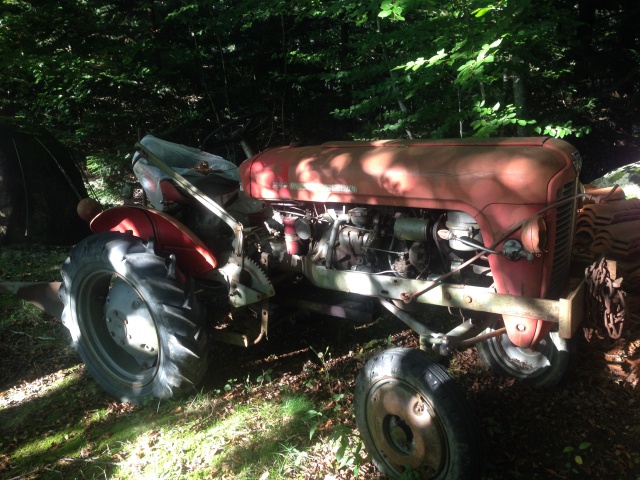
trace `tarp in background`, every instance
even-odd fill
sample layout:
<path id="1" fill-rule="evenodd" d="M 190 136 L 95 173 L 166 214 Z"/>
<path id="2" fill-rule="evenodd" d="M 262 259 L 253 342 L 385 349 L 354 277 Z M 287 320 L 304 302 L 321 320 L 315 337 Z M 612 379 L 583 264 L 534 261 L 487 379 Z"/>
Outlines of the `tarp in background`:
<path id="1" fill-rule="evenodd" d="M 76 208 L 79 200 L 88 196 L 81 174 L 75 163 L 72 155 L 62 144 L 46 134 L 33 133 L 9 124 L 0 124 L 0 244 L 25 243 L 33 243 L 53 245 L 72 245 L 90 233 L 87 224 L 77 216 Z"/>

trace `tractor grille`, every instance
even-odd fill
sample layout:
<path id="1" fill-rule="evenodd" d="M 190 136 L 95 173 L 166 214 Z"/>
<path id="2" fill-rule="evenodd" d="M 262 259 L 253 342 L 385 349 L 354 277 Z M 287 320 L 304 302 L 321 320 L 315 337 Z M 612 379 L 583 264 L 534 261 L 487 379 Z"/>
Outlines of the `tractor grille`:
<path id="1" fill-rule="evenodd" d="M 552 273 L 550 285 L 547 295 L 548 298 L 558 298 L 562 293 L 567 284 L 569 273 L 575 224 L 576 206 L 576 200 L 567 203 L 557 208 L 556 217 L 556 228 L 555 251 L 552 268 Z M 557 199 L 558 201 L 576 194 L 577 183 L 577 179 L 566 184 L 559 190 Z"/>

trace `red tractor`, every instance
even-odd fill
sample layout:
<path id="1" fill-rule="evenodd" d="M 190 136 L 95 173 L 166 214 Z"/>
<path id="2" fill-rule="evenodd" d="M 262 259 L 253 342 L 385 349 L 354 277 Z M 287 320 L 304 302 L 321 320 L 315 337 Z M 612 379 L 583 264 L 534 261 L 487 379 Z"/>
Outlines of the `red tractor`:
<path id="1" fill-rule="evenodd" d="M 479 475 L 482 459 L 481 434 L 463 391 L 436 361 L 447 358 L 453 350 L 476 345 L 482 361 L 495 370 L 545 388 L 558 384 L 568 371 L 574 353 L 570 339 L 581 320 L 584 283 L 571 285 L 569 272 L 579 187 L 580 155 L 568 142 L 551 138 L 420 140 L 327 143 L 316 146 L 275 148 L 253 155 L 238 166 L 218 156 L 147 136 L 138 143 L 132 166 L 153 208 L 123 205 L 97 214 L 83 204 L 94 234 L 75 246 L 62 269 L 63 320 L 89 372 L 107 392 L 121 400 L 140 403 L 149 398 L 170 398 L 190 389 L 204 376 L 211 341 L 226 341 L 248 346 L 260 340 L 279 313 L 303 309 L 356 320 L 368 302 L 386 308 L 420 336 L 420 350 L 391 348 L 370 359 L 357 377 L 355 407 L 357 426 L 378 469 L 395 478 L 412 469 L 423 478 L 471 478 Z M 243 135 L 260 124 L 258 115 L 248 115 L 225 125 L 208 137 L 203 147 L 238 140 L 249 151 Z M 423 312 L 427 305 L 438 305 L 460 313 L 460 323 L 447 333 L 432 330 Z"/>

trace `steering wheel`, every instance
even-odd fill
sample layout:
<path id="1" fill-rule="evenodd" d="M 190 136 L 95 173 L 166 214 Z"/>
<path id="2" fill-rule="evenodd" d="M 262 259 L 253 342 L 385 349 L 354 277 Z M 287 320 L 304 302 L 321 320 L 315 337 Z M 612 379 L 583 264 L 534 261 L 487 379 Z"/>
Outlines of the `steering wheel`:
<path id="1" fill-rule="evenodd" d="M 206 151 L 206 148 L 213 148 L 243 140 L 243 136 L 254 131 L 263 126 L 270 117 L 270 113 L 266 111 L 259 111 L 257 112 L 249 113 L 233 119 L 217 128 L 207 135 L 202 143 L 201 149 Z"/>

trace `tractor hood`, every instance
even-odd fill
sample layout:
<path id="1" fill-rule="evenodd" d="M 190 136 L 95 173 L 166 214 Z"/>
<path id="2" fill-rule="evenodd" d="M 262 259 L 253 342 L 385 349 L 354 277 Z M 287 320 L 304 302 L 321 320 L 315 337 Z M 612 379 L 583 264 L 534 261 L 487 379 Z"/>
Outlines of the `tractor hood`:
<path id="1" fill-rule="evenodd" d="M 470 212 L 479 212 L 491 204 L 541 205 L 555 199 L 558 186 L 577 175 L 573 165 L 575 148 L 564 141 L 546 137 L 533 138 L 436 140 L 392 140 L 369 142 L 336 142 L 307 147 L 284 147 L 267 150 L 244 162 L 241 167 L 241 179 L 245 194 L 258 199 L 285 199 L 319 202 L 338 202 L 400 206 L 423 208 L 457 208 Z"/>

